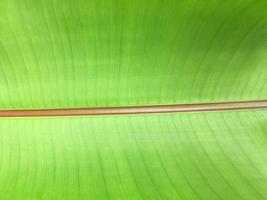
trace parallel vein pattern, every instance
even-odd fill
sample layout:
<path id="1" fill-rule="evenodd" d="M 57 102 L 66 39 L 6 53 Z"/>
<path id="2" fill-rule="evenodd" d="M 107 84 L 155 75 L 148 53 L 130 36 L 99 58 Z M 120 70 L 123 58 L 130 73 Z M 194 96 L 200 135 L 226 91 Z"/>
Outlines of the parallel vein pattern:
<path id="1" fill-rule="evenodd" d="M 164 104 L 252 100 L 267 99 L 267 54 L 267 0 L 232 0 L 228 1 L 218 0 L 170 0 L 166 1 L 158 0 L 117 0 L 77 0 L 73 1 L 61 0 L 48 0 L 44 1 L 28 0 L 1 0 L 0 15 L 0 109 L 54 108 L 89 107 Z"/>
<path id="2" fill-rule="evenodd" d="M 24 200 L 35 199 L 68 200 L 81 199 L 121 199 L 146 200 L 150 199 L 161 200 L 229 200 L 267 200 L 267 111 L 229 111 L 228 112 L 206 113 L 190 113 L 151 115 L 80 117 L 46 118 L 0 118 L 0 199 Z"/>

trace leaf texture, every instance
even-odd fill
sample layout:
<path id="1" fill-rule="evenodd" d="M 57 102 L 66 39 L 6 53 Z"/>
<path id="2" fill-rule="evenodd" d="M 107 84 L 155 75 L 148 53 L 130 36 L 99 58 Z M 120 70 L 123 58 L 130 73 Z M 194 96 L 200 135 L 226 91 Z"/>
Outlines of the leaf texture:
<path id="1" fill-rule="evenodd" d="M 76 117 L 54 118 L 4 118 L 0 119 L 0 136 L 1 140 L 0 163 L 0 198 L 17 200 L 40 199 L 60 199 L 64 200 L 85 199 L 126 199 L 185 200 L 189 199 L 224 200 L 232 199 L 237 200 L 262 200 L 267 198 L 267 140 L 266 136 L 267 124 L 267 111 L 229 111 L 227 112 L 167 114 L 120 116 Z"/>
<path id="2" fill-rule="evenodd" d="M 267 99 L 267 0 L 259 0 L 83 0 L 0 0 L 0 109 L 73 108 L 94 107 L 167 104 L 238 101 Z M 112 116 L 25 118 L 0 118 L 0 200 L 7 200 L 153 200 L 267 200 L 267 110 L 258 110 L 163 114 Z"/>
<path id="3" fill-rule="evenodd" d="M 266 82 L 267 66 L 266 54 L 267 42 L 267 2 L 263 0 L 232 0 L 228 1 L 216 0 L 170 0 L 166 1 L 158 0 L 137 0 L 133 1 L 123 0 L 116 1 L 94 0 L 79 0 L 75 1 L 59 0 L 1 0 L 0 17 L 0 109 L 51 108 L 89 107 L 162 104 L 229 101 L 267 99 L 267 86 Z"/>

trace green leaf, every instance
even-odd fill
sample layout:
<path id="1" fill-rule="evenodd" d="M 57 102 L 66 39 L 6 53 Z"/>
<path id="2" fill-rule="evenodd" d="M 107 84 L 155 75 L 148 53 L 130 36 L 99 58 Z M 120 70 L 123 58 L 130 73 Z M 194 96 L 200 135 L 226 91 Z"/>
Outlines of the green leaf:
<path id="1" fill-rule="evenodd" d="M 267 140 L 266 136 L 267 124 L 267 111 L 229 111 L 227 112 L 167 114 L 153 115 L 109 116 L 86 117 L 44 118 L 26 118 L 0 119 L 1 156 L 0 185 L 0 199 L 24 200 L 33 199 L 72 199 L 131 199 L 180 200 L 189 199 L 194 200 L 201 199 L 212 200 L 227 199 L 260 200 L 266 199 L 267 175 L 266 167 L 267 163 Z"/>
<path id="2" fill-rule="evenodd" d="M 0 0 L 0 109 L 69 108 L 118 106 L 238 101 L 267 99 L 267 0 L 261 0 L 71 0 Z M 6 200 L 121 200 L 267 200 L 267 110 L 262 110 L 138 115 L 83 117 L 12 118 L 0 118 L 0 200 Z"/>
<path id="3" fill-rule="evenodd" d="M 0 25 L 0 107 L 5 109 L 40 108 L 54 108 L 141 105 L 204 102 L 250 100 L 267 98 L 267 86 L 266 82 L 267 62 L 266 50 L 267 46 L 267 2 L 263 0 L 232 0 L 228 1 L 214 0 L 170 0 L 166 1 L 158 0 L 149 1 L 139 0 L 132 1 L 80 0 L 75 1 L 57 0 L 1 0 Z"/>

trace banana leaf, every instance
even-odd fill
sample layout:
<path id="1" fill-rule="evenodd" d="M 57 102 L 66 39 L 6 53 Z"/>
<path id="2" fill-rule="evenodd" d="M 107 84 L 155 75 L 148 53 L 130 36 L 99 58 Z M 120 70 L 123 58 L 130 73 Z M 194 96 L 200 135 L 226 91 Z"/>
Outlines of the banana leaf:
<path id="1" fill-rule="evenodd" d="M 26 200 L 31 199 L 142 199 L 153 199 L 157 200 L 168 199 L 172 200 L 195 199 L 220 200 L 235 199 L 252 200 L 267 199 L 267 139 L 266 135 L 267 125 L 267 112 L 262 110 L 256 111 L 239 111 L 167 114 L 116 116 L 45 118 L 1 118 L 0 123 L 1 160 L 0 181 L 0 199 Z"/>
<path id="2" fill-rule="evenodd" d="M 92 107 L 184 103 L 231 101 L 262 99 L 267 99 L 267 58 L 266 54 L 267 38 L 267 0 L 161 0 L 107 0 L 1 0 L 0 9 L 0 68 L 1 78 L 0 107 L 6 109 Z"/>
<path id="3" fill-rule="evenodd" d="M 267 99 L 267 0 L 261 0 L 103 0 L 0 0 L 0 110 L 79 108 L 116 106 L 205 103 L 260 100 Z M 0 200 L 120 200 L 267 200 L 267 109 L 249 110 L 156 114 L 62 117 L 0 118 Z"/>

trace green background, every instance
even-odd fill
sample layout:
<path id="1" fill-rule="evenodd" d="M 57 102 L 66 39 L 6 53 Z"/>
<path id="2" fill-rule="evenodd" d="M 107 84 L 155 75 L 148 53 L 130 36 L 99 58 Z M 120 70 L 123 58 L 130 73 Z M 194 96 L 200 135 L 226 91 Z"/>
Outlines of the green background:
<path id="1" fill-rule="evenodd" d="M 68 108 L 210 102 L 219 102 L 267 99 L 267 0 L 81 0 L 0 0 L 0 109 Z M 267 110 L 254 110 L 252 111 L 234 111 L 143 115 L 28 118 L 0 118 L 0 200 L 6 200 L 154 200 L 267 200 Z"/>
<path id="2" fill-rule="evenodd" d="M 193 113 L 117 116 L 42 118 L 0 118 L 0 199 L 25 200 L 39 199 L 46 200 L 86 200 L 91 199 L 126 200 L 201 200 L 262 200 L 267 199 L 267 138 L 266 134 L 267 126 L 267 111 L 228 111 L 230 112 Z"/>
<path id="3" fill-rule="evenodd" d="M 1 0 L 0 5 L 0 108 L 5 109 L 38 108 L 58 108 L 81 107 L 138 105 L 226 101 L 250 100 L 267 98 L 267 57 L 266 53 L 267 45 L 267 0 L 151 0 L 44 0 Z"/>

